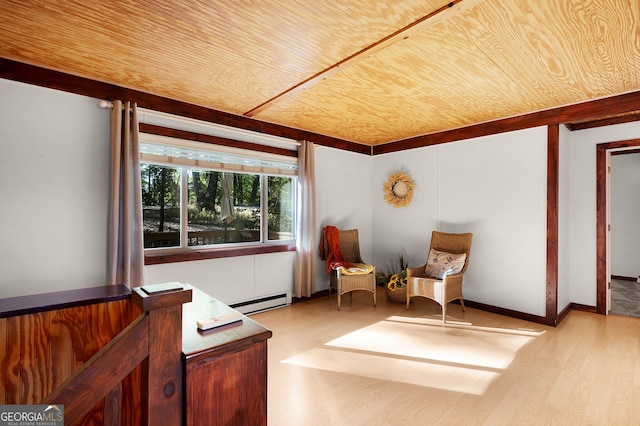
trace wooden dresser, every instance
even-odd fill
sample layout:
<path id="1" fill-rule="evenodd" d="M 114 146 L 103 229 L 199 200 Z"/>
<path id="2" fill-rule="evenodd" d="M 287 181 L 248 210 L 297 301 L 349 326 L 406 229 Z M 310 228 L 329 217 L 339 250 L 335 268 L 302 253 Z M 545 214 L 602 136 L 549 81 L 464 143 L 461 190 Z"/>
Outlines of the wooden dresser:
<path id="1" fill-rule="evenodd" d="M 197 327 L 197 321 L 236 312 L 231 308 L 199 290 L 193 288 L 193 302 L 183 305 L 183 365 L 185 425 L 267 425 L 267 340 L 272 336 L 272 332 L 243 314 L 238 322 L 201 332 Z"/>

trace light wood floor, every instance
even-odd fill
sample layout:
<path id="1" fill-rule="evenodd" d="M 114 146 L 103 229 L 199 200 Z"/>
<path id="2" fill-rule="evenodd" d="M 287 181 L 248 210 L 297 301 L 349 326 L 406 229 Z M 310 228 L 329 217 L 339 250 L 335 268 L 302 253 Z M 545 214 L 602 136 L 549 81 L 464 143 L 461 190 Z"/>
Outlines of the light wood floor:
<path id="1" fill-rule="evenodd" d="M 251 316 L 274 333 L 268 344 L 268 421 L 271 426 L 306 425 L 539 425 L 640 425 L 640 364 L 639 357 L 640 319 L 611 315 L 607 317 L 573 310 L 557 328 L 549 327 L 469 308 L 463 313 L 459 305 L 449 305 L 447 325 L 442 325 L 437 304 L 424 299 L 417 299 L 408 311 L 400 304 L 387 302 L 380 287 L 377 308 L 372 308 L 371 295 L 362 292 L 343 298 L 342 311 L 336 311 L 336 294 Z"/>

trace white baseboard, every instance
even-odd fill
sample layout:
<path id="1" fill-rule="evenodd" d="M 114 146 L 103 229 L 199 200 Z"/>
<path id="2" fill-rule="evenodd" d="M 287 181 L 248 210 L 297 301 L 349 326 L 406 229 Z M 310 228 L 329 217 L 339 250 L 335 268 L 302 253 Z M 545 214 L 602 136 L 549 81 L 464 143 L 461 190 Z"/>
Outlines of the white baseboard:
<path id="1" fill-rule="evenodd" d="M 291 295 L 288 293 L 278 293 L 280 294 L 271 295 L 236 303 L 229 306 L 244 314 L 249 315 L 269 310 L 287 306 L 291 304 Z"/>

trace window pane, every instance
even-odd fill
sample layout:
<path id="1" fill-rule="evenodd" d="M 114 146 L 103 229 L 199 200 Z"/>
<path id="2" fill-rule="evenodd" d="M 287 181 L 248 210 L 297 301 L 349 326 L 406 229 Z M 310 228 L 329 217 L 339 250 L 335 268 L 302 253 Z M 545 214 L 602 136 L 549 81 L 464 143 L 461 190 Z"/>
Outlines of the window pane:
<path id="1" fill-rule="evenodd" d="M 260 180 L 258 175 L 189 169 L 188 174 L 188 245 L 193 246 L 231 243 L 260 241 Z"/>
<path id="2" fill-rule="evenodd" d="M 143 206 L 144 248 L 167 247 L 180 246 L 180 171 L 176 168 L 146 164 L 141 164 L 141 175 Z"/>
<path id="3" fill-rule="evenodd" d="M 268 176 L 268 240 L 289 240 L 295 238 L 294 231 L 294 202 L 293 189 L 294 179 L 290 177 Z"/>

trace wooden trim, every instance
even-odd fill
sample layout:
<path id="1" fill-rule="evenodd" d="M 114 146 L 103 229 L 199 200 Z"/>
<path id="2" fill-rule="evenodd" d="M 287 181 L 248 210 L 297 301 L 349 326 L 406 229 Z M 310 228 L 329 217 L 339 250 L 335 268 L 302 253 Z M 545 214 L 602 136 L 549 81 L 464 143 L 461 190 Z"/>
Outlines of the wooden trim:
<path id="1" fill-rule="evenodd" d="M 614 151 L 610 153 L 612 155 L 610 156 L 615 156 L 629 154 L 633 154 L 640 153 L 640 149 L 627 149 L 629 150 Z"/>
<path id="2" fill-rule="evenodd" d="M 268 100 L 254 108 L 246 112 L 245 116 L 252 117 L 259 113 L 268 109 L 273 105 L 280 102 L 292 95 L 314 86 L 339 72 L 344 70 L 360 62 L 380 50 L 385 48 L 398 41 L 408 38 L 410 34 L 427 25 L 431 25 L 434 17 L 451 8 L 463 0 L 453 0 L 437 9 L 404 27 L 351 55 L 328 67 Z"/>
<path id="3" fill-rule="evenodd" d="M 607 291 L 607 278 L 606 263 L 607 253 L 606 249 L 607 229 L 606 205 L 607 195 L 607 168 L 606 159 L 607 151 L 611 149 L 616 149 L 636 146 L 640 146 L 640 139 L 627 140 L 597 144 L 596 149 L 596 288 L 596 302 L 597 300 L 596 313 L 607 315 L 606 297 Z"/>
<path id="4" fill-rule="evenodd" d="M 558 312 L 558 226 L 558 203 L 559 181 L 559 125 L 556 124 L 548 126 L 547 155 L 547 220 L 546 243 L 546 325 L 557 326 Z"/>
<path id="5" fill-rule="evenodd" d="M 592 313 L 597 313 L 597 308 L 593 306 L 580 304 L 574 303 L 570 303 L 571 310 L 575 310 L 580 311 Z"/>
<path id="6" fill-rule="evenodd" d="M 637 91 L 621 95 L 550 109 L 468 126 L 466 127 L 419 136 L 402 140 L 374 146 L 373 155 L 389 153 L 478 137 L 535 127 L 546 125 L 561 124 L 573 121 L 582 120 L 605 115 L 620 114 L 637 110 L 640 103 L 640 91 Z"/>
<path id="7" fill-rule="evenodd" d="M 616 275 L 611 275 L 611 279 L 613 280 L 628 281 L 637 282 L 637 277 L 632 277 Z"/>
<path id="8" fill-rule="evenodd" d="M 263 145 L 204 134 L 154 125 L 143 123 L 139 123 L 139 129 L 141 133 L 145 133 L 199 142 L 224 146 L 268 153 L 291 157 L 298 157 L 298 151 Z"/>
<path id="9" fill-rule="evenodd" d="M 142 107 L 157 111 L 277 136 L 298 140 L 309 140 L 318 145 L 369 155 L 377 155 L 433 145 L 546 125 L 568 123 L 615 114 L 622 114 L 635 111 L 640 103 L 640 91 L 610 97 L 492 121 L 372 146 L 269 123 L 250 118 L 219 111 L 134 90 L 6 59 L 0 57 L 0 77 L 11 80 L 107 100 L 121 99 L 136 102 Z"/>
<path id="10" fill-rule="evenodd" d="M 640 120 L 640 116 L 639 112 L 634 114 L 629 114 L 615 117 L 611 117 L 580 122 L 566 123 L 566 127 L 571 131 L 593 128 L 605 126 L 625 123 L 632 122 Z"/>
<path id="11" fill-rule="evenodd" d="M 562 322 L 570 312 L 571 312 L 572 308 L 571 304 L 568 304 L 557 316 L 557 318 L 555 326 L 556 326 Z"/>
<path id="12" fill-rule="evenodd" d="M 472 301 L 464 299 L 465 306 L 489 312 L 507 316 L 528 321 L 541 324 L 546 324 L 546 317 L 534 315 L 513 310 L 494 306 Z"/>
<path id="13" fill-rule="evenodd" d="M 606 184 L 607 179 L 606 160 L 607 144 L 599 144 L 596 148 L 596 223 L 596 269 L 597 273 L 596 278 L 596 313 L 607 315 L 606 295 L 607 291 L 606 259 L 607 252 L 606 251 Z"/>
<path id="14" fill-rule="evenodd" d="M 556 326 L 561 322 L 571 309 L 584 310 L 588 309 L 581 309 L 579 305 L 574 306 L 574 304 L 571 304 L 564 309 L 555 324 L 547 324 L 547 319 L 546 317 L 534 315 L 504 308 L 464 299 L 465 306 L 485 311 L 528 321 L 541 324 Z M 301 298 L 292 297 L 292 304 L 303 302 L 322 297 L 328 297 L 328 290 L 321 290 L 311 295 L 311 297 Z M 449 303 L 456 304 L 460 304 L 458 300 L 456 300 Z"/>
<path id="15" fill-rule="evenodd" d="M 163 254 L 145 255 L 145 265 L 151 265 L 189 261 L 212 259 L 263 254 L 293 251 L 297 250 L 295 244 L 282 244 L 278 245 L 268 245 L 232 248 L 220 248 L 204 250 L 200 250 L 177 253 L 169 254 Z"/>
<path id="16" fill-rule="evenodd" d="M 0 318 L 4 318 L 22 315 L 38 313 L 54 310 L 88 305 L 105 302 L 127 299 L 131 297 L 131 290 L 124 284 L 112 285 L 70 290 L 58 292 L 39 294 L 0 299 Z"/>
<path id="17" fill-rule="evenodd" d="M 596 313 L 596 308 L 592 306 L 583 305 L 571 303 L 560 312 L 556 317 L 556 321 L 552 324 L 548 324 L 548 320 L 546 316 L 538 316 L 521 312 L 472 301 L 465 299 L 464 302 L 466 306 L 481 310 L 506 316 L 555 327 L 559 325 L 564 320 L 571 310 L 578 310 L 587 312 Z"/>
<path id="18" fill-rule="evenodd" d="M 292 304 L 307 301 L 312 299 L 316 299 L 322 297 L 326 297 L 330 296 L 328 288 L 327 290 L 321 290 L 317 292 L 311 294 L 310 297 L 297 297 L 293 296 L 291 302 Z"/>
<path id="19" fill-rule="evenodd" d="M 130 101 L 135 102 L 141 107 L 156 111 L 209 122 L 230 126 L 255 132 L 268 134 L 296 140 L 307 140 L 319 145 L 337 148 L 362 154 L 371 155 L 371 150 L 370 146 L 332 137 L 261 121 L 254 119 L 211 109 L 135 90 L 22 63 L 0 57 L 0 77 L 11 80 L 64 91 L 100 99 Z"/>

